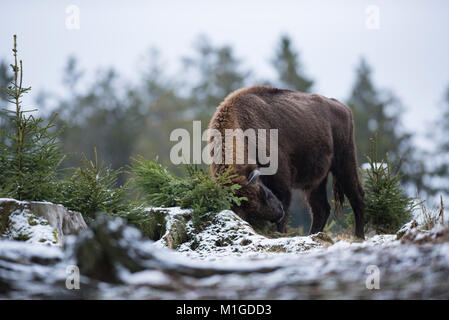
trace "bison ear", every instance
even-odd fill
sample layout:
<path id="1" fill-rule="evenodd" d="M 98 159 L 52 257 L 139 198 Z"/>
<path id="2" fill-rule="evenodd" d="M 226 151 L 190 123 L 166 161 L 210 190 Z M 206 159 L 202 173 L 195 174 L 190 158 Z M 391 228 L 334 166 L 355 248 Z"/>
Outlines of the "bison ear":
<path id="1" fill-rule="evenodd" d="M 256 169 L 252 171 L 248 178 L 248 181 L 246 185 L 249 185 L 255 182 L 256 182 L 256 181 L 260 174 L 260 171 Z"/>

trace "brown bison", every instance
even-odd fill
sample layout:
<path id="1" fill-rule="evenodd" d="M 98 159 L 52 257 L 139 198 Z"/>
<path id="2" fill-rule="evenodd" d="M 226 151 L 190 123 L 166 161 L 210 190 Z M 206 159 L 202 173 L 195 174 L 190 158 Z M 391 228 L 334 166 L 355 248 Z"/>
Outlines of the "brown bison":
<path id="1" fill-rule="evenodd" d="M 232 170 L 237 176 L 232 180 L 243 187 L 237 191 L 239 196 L 244 196 L 249 200 L 243 202 L 241 206 L 232 209 L 249 223 L 263 219 L 275 222 L 280 232 L 285 232 L 289 217 L 289 209 L 293 188 L 302 190 L 312 212 L 312 224 L 310 230 L 312 234 L 323 230 L 330 214 L 330 208 L 327 195 L 327 182 L 329 171 L 333 176 L 333 188 L 336 204 L 341 206 L 346 195 L 354 212 L 355 220 L 355 235 L 360 238 L 364 238 L 364 193 L 358 177 L 353 118 L 351 109 L 334 99 L 330 99 L 316 94 L 310 94 L 264 86 L 255 86 L 234 91 L 220 104 L 210 122 L 209 129 L 214 129 L 225 137 L 225 129 L 240 129 L 244 131 L 248 129 L 278 129 L 278 171 L 272 175 L 260 175 L 260 171 L 263 166 L 258 159 L 256 163 L 245 162 L 241 164 L 211 163 L 211 175 L 225 172 L 228 166 L 232 166 Z M 246 151 L 249 142 L 245 140 Z M 224 141 L 220 147 L 225 148 Z"/>

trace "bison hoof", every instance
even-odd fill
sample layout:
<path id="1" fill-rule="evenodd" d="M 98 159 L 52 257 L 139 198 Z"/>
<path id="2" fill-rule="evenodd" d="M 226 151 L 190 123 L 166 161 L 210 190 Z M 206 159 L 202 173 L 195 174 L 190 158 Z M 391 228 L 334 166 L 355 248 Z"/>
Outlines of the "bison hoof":
<path id="1" fill-rule="evenodd" d="M 357 238 L 361 240 L 365 240 L 365 238 L 364 233 L 359 234 L 361 233 L 357 233 L 355 234 L 356 238 Z"/>

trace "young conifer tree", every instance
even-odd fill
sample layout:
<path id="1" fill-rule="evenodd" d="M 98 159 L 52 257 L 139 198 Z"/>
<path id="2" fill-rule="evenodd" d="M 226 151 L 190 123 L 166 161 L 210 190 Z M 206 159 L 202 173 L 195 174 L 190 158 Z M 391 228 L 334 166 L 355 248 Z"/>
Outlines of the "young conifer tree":
<path id="1" fill-rule="evenodd" d="M 116 187 L 118 176 L 122 169 L 114 170 L 110 166 L 106 166 L 103 162 L 99 162 L 96 148 L 94 148 L 94 161 L 89 160 L 83 153 L 82 164 L 81 168 L 74 168 L 73 175 L 62 184 L 63 186 L 61 194 L 61 203 L 69 209 L 81 212 L 87 223 L 90 223 L 98 212 L 116 215 L 123 215 L 131 209 L 126 198 L 127 184 L 120 187 Z"/>
<path id="2" fill-rule="evenodd" d="M 22 60 L 18 60 L 16 35 L 14 35 L 14 45 L 13 50 L 14 64 L 11 64 L 13 79 L 7 87 L 3 88 L 7 101 L 15 107 L 11 109 L 7 108 L 1 113 L 7 125 L 0 129 L 1 140 L 0 147 L 0 188 L 7 196 L 22 200 L 41 200 L 54 201 L 58 196 L 58 181 L 56 177 L 59 166 L 64 157 L 57 140 L 59 132 L 55 132 L 53 118 L 47 123 L 40 117 L 35 116 L 36 109 L 25 109 L 22 105 L 23 95 L 29 92 L 31 87 L 23 87 L 23 67 Z"/>
<path id="3" fill-rule="evenodd" d="M 412 212 L 419 203 L 416 198 L 407 197 L 401 187 L 400 183 L 401 175 L 399 172 L 400 164 L 397 164 L 395 170 L 388 158 L 388 153 L 379 163 L 377 152 L 377 135 L 371 142 L 371 151 L 368 158 L 369 168 L 365 170 L 364 185 L 366 205 L 365 218 L 366 225 L 369 229 L 373 229 L 378 233 L 394 233 L 412 218 Z"/>

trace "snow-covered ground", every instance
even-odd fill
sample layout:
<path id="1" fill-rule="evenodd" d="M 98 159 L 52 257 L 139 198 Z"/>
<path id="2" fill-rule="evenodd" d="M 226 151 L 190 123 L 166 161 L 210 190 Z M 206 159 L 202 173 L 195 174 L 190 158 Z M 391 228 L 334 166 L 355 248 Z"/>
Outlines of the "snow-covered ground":
<path id="1" fill-rule="evenodd" d="M 228 210 L 216 215 L 223 222 L 217 226 L 214 222 L 197 234 L 200 238 L 184 238 L 185 242 L 178 244 L 176 250 L 166 248 L 174 243 L 168 237 L 174 224 L 167 223 L 167 231 L 158 242 L 143 239 L 137 230 L 126 225 L 122 220 L 98 219 L 90 228 L 79 235 L 66 237 L 64 248 L 13 241 L 0 241 L 0 298 L 39 298 L 128 299 L 293 299 L 326 298 L 343 299 L 354 298 L 377 299 L 403 298 L 428 299 L 449 299 L 449 229 L 438 226 L 431 231 L 419 232 L 412 228 L 405 232 L 401 240 L 396 240 L 396 235 L 375 236 L 363 242 L 338 241 L 334 243 L 321 236 L 269 239 L 254 233 L 251 227 Z M 70 290 L 66 288 L 69 274 L 67 270 L 72 270 L 74 265 L 81 271 L 80 290 Z M 170 213 L 165 217 L 169 223 L 176 215 L 189 213 L 178 209 L 165 209 Z M 250 240 L 241 245 L 243 239 Z"/>

